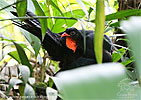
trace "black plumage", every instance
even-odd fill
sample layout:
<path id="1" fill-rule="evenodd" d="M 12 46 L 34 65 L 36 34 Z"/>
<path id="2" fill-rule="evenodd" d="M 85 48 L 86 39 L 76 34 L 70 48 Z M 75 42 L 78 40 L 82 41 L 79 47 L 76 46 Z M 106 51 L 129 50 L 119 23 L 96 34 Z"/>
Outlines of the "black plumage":
<path id="1" fill-rule="evenodd" d="M 90 31 L 85 31 L 86 35 L 86 51 L 84 48 L 84 39 L 82 30 L 78 30 L 75 28 L 68 28 L 63 32 L 57 34 L 52 32 L 48 27 L 44 40 L 40 42 L 41 43 L 44 49 L 47 50 L 48 53 L 52 60 L 59 61 L 60 61 L 59 65 L 61 69 L 61 71 L 66 70 L 67 70 L 83 66 L 97 63 L 96 60 L 94 50 L 94 42 L 93 44 L 94 38 L 94 31 L 88 30 Z M 32 34 L 36 36 L 41 40 L 42 40 L 41 27 L 40 23 L 38 19 L 28 19 L 23 21 L 25 22 L 23 24 L 13 21 L 15 25 L 16 25 L 24 29 Z M 110 42 L 111 42 L 108 36 L 104 35 L 104 36 L 108 41 L 107 43 L 107 41 L 104 40 L 103 45 L 103 62 L 112 62 L 112 58 L 110 53 L 111 51 L 111 46 L 108 42 Z M 61 37 L 64 32 L 65 32 L 71 36 L 69 37 L 76 41 L 76 43 L 77 47 L 75 52 L 71 49 L 67 47 L 66 42 L 66 38 L 68 37 Z M 31 16 L 29 17 L 36 16 L 32 12 L 28 11 L 27 12 L 26 16 Z M 15 12 L 10 12 L 14 15 L 17 16 L 17 13 Z"/>

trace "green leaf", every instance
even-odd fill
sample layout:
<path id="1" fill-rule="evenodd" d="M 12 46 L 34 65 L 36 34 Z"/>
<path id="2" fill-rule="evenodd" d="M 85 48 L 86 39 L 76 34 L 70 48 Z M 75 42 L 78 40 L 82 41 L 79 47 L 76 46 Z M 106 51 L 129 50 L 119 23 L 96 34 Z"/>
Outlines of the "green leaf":
<path id="1" fill-rule="evenodd" d="M 30 71 L 28 67 L 24 65 L 19 65 L 18 67 L 22 76 L 22 77 L 24 81 L 24 83 L 27 83 L 28 79 L 30 76 Z"/>
<path id="2" fill-rule="evenodd" d="M 88 20 L 88 12 L 86 8 L 84 3 L 80 0 L 76 0 L 78 4 L 82 7 L 82 9 L 84 12 Z"/>
<path id="3" fill-rule="evenodd" d="M 40 41 L 37 37 L 30 33 L 20 28 L 20 29 L 22 33 L 30 44 L 35 52 L 35 53 L 36 58 L 38 54 L 41 46 Z M 32 51 L 27 48 L 25 49 L 27 49 L 32 53 L 34 53 Z M 25 46 L 21 46 L 24 47 L 25 48 Z"/>
<path id="4" fill-rule="evenodd" d="M 136 16 L 141 14 L 141 10 L 139 9 L 130 9 L 128 10 L 118 11 L 118 12 L 107 15 L 106 14 L 106 19 L 104 20 L 109 21 L 117 19 L 122 19 L 126 17 L 132 16 Z M 91 20 L 91 22 L 95 22 L 95 18 L 94 20 Z M 118 23 L 117 24 L 118 26 Z"/>
<path id="5" fill-rule="evenodd" d="M 112 58 L 113 62 L 118 62 L 116 61 L 120 60 L 121 56 L 122 58 L 125 53 L 125 49 L 123 48 L 120 49 L 112 54 Z"/>
<path id="6" fill-rule="evenodd" d="M 116 19 L 121 19 L 125 17 L 136 15 L 141 14 L 141 10 L 139 9 L 131 9 L 129 10 L 119 11 L 115 13 L 107 15 L 106 17 L 106 21 L 108 21 Z"/>
<path id="7" fill-rule="evenodd" d="M 128 43 L 129 43 L 133 51 L 133 52 L 132 56 L 133 54 L 135 61 L 135 66 L 137 73 L 137 77 L 140 85 L 141 87 L 141 68 L 140 64 L 141 66 L 141 60 L 140 62 L 141 56 L 141 45 L 140 47 L 141 43 L 141 27 L 140 29 L 141 23 L 141 17 L 131 17 L 130 19 L 126 21 L 122 21 L 121 24 L 121 28 L 127 35 L 129 39 Z"/>
<path id="8" fill-rule="evenodd" d="M 102 63 L 102 60 L 103 56 L 102 58 L 103 52 L 103 36 L 104 32 L 105 20 L 105 11 L 104 0 L 97 0 L 96 5 L 96 23 L 95 34 L 94 41 L 95 53 L 97 61 L 97 63 Z"/>
<path id="9" fill-rule="evenodd" d="M 120 93 L 123 88 L 122 89 L 122 84 L 120 84 L 120 82 L 127 78 L 125 68 L 122 64 L 116 63 L 108 63 L 104 64 L 100 64 L 87 66 L 81 68 L 68 71 L 61 72 L 57 74 L 58 79 L 56 79 L 56 83 L 59 87 L 60 88 L 59 90 L 62 94 L 64 96 L 64 100 L 82 100 L 80 99 L 89 100 L 111 100 L 118 99 L 121 97 L 117 94 L 121 94 Z M 128 85 L 128 81 L 127 81 L 123 83 Z"/>
<path id="10" fill-rule="evenodd" d="M 53 32 L 58 33 L 63 31 L 67 28 L 65 27 L 72 27 L 77 21 L 78 20 L 73 20 L 67 19 L 63 20 L 65 19 L 56 19 L 55 23 L 52 29 Z M 84 17 L 85 14 L 84 13 L 82 9 L 77 9 L 72 11 L 72 13 L 73 11 L 73 17 L 77 18 L 81 18 Z M 67 11 L 69 12 L 64 13 L 64 16 L 67 17 L 72 17 L 71 12 L 71 11 Z"/>
<path id="11" fill-rule="evenodd" d="M 48 85 L 49 83 L 49 87 L 52 87 L 54 83 L 52 77 L 50 77 L 49 80 Z"/>
<path id="12" fill-rule="evenodd" d="M 12 77 L 9 82 L 9 86 L 7 92 L 7 96 L 9 93 L 11 88 L 15 85 L 22 83 L 23 82 L 19 79 Z"/>
<path id="13" fill-rule="evenodd" d="M 90 20 L 90 14 L 92 13 L 93 9 L 92 7 L 89 7 L 88 16 Z"/>
<path id="14" fill-rule="evenodd" d="M 133 58 L 133 57 L 129 58 L 128 60 L 121 62 L 124 66 L 125 66 L 135 61 Z"/>
<path id="15" fill-rule="evenodd" d="M 120 21 L 110 24 L 110 27 L 114 27 L 112 26 L 116 27 L 120 27 L 120 22 L 122 21 Z"/>
<path id="16" fill-rule="evenodd" d="M 26 84 L 25 87 L 24 92 L 24 96 L 27 97 L 23 99 L 25 100 L 35 100 L 35 92 L 33 88 L 28 84 Z"/>
<path id="17" fill-rule="evenodd" d="M 27 0 L 17 0 L 17 2 L 20 2 L 16 4 L 16 8 L 18 16 L 21 17 L 25 16 L 27 11 Z"/>
<path id="18" fill-rule="evenodd" d="M 46 35 L 47 29 L 47 19 L 39 19 L 41 25 L 42 35 L 42 40 L 44 40 L 44 36 Z M 37 1 L 36 0 L 32 0 L 32 1 L 34 5 L 38 16 L 45 16 L 45 13 L 44 12 Z"/>
<path id="19" fill-rule="evenodd" d="M 24 96 L 24 94 L 25 84 L 20 84 L 19 87 L 20 96 Z M 21 100 L 23 100 L 22 98 Z"/>
<path id="20" fill-rule="evenodd" d="M 15 45 L 18 52 L 19 57 L 21 61 L 22 65 L 25 65 L 29 67 L 31 74 L 30 76 L 32 76 L 33 69 L 31 64 L 30 64 L 28 59 L 23 48 L 21 46 L 14 42 L 14 46 Z"/>
<path id="21" fill-rule="evenodd" d="M 20 65 L 21 61 L 20 59 L 17 51 L 11 51 L 13 52 L 9 52 L 8 55 L 12 57 L 14 59 L 15 59 Z"/>
<path id="22" fill-rule="evenodd" d="M 33 48 L 35 52 L 35 53 L 36 58 L 38 54 L 41 46 L 40 44 L 40 40 L 36 37 L 34 35 L 30 34 L 31 39 L 31 43 L 30 41 L 32 48 L 33 46 Z"/>
<path id="23" fill-rule="evenodd" d="M 51 5 L 59 11 L 62 16 L 64 16 L 64 15 L 58 6 L 51 0 L 47 0 Z"/>

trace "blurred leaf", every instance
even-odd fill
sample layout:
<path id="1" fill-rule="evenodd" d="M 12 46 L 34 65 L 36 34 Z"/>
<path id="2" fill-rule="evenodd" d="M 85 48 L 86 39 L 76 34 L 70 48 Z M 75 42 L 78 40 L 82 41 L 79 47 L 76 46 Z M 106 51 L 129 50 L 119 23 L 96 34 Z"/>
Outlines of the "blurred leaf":
<path id="1" fill-rule="evenodd" d="M 13 52 L 9 52 L 8 55 L 12 57 L 14 59 L 15 59 L 20 65 L 21 61 L 20 59 L 17 51 L 11 51 Z"/>
<path id="2" fill-rule="evenodd" d="M 111 27 L 107 27 L 109 28 L 105 29 L 104 33 L 105 33 L 115 28 Z"/>
<path id="3" fill-rule="evenodd" d="M 28 78 L 29 83 L 32 85 L 35 83 L 35 78 L 29 77 L 31 78 Z"/>
<path id="4" fill-rule="evenodd" d="M 28 97 L 23 100 L 35 100 L 35 92 L 33 88 L 28 84 L 26 84 L 25 87 L 24 92 L 24 96 Z"/>
<path id="5" fill-rule="evenodd" d="M 40 65 L 44 64 L 43 63 L 43 59 L 40 54 L 38 54 L 37 59 Z"/>
<path id="6" fill-rule="evenodd" d="M 24 94 L 25 84 L 20 84 L 19 87 L 20 96 L 24 96 Z M 22 99 L 21 98 L 21 100 L 22 100 Z"/>
<path id="7" fill-rule="evenodd" d="M 31 76 L 33 71 L 32 66 L 29 62 L 29 61 L 26 55 L 24 50 L 21 46 L 14 42 L 14 46 L 15 45 L 19 55 L 20 60 L 21 60 L 22 65 L 25 65 L 29 67 L 31 73 L 30 77 Z"/>
<path id="8" fill-rule="evenodd" d="M 41 25 L 42 35 L 42 40 L 44 40 L 44 36 L 46 35 L 47 27 L 47 19 L 39 19 Z M 37 1 L 36 0 L 32 0 L 32 2 L 33 2 L 36 9 L 36 11 L 38 16 L 45 16 L 45 13 L 44 12 Z"/>
<path id="9" fill-rule="evenodd" d="M 104 32 L 105 20 L 105 11 L 104 0 L 97 0 L 96 5 L 96 25 L 95 29 L 94 44 L 94 48 L 96 57 L 97 63 L 102 63 L 102 60 L 103 56 L 102 58 L 103 53 L 102 49 L 103 51 L 103 36 Z"/>
<path id="10" fill-rule="evenodd" d="M 86 8 L 84 3 L 80 0 L 76 0 L 78 4 L 82 7 L 82 9 L 84 12 L 88 20 L 88 12 Z"/>
<path id="11" fill-rule="evenodd" d="M 35 53 L 36 58 L 38 54 L 41 46 L 40 44 L 40 40 L 36 37 L 31 34 L 30 33 L 31 43 L 30 41 L 32 48 L 33 46 L 33 48 L 35 52 Z"/>
<path id="12" fill-rule="evenodd" d="M 67 28 L 65 27 L 72 27 L 77 21 L 77 20 L 63 19 L 56 19 L 55 23 L 52 29 L 53 32 L 58 33 L 63 31 Z M 75 10 L 72 11 L 73 13 L 73 17 L 77 18 L 81 18 L 84 17 L 85 14 L 84 14 L 83 10 L 79 9 Z M 69 12 L 64 13 L 64 16 L 67 17 L 72 17 L 71 12 L 71 11 L 67 11 Z"/>
<path id="13" fill-rule="evenodd" d="M 71 12 L 72 18 L 73 16 L 73 14 L 72 9 L 70 5 L 70 2 L 67 0 L 66 0 L 68 5 Z M 66 6 L 66 8 L 67 8 L 67 7 Z"/>
<path id="14" fill-rule="evenodd" d="M 23 29 L 20 28 L 20 29 L 22 33 L 30 44 L 34 50 L 35 52 L 35 53 L 36 58 L 38 54 L 41 46 L 40 41 L 37 37 L 32 34 L 28 32 Z M 32 53 L 32 51 L 26 47 L 22 45 L 21 46 L 27 49 Z"/>
<path id="15" fill-rule="evenodd" d="M 135 65 L 137 66 L 135 66 L 137 73 L 138 80 L 140 85 L 141 85 L 141 68 L 140 64 L 141 66 L 141 60 L 140 62 L 141 56 L 141 27 L 140 29 L 141 23 L 141 17 L 131 17 L 130 19 L 126 21 L 122 21 L 121 24 L 121 28 L 127 35 L 128 33 L 127 37 L 128 36 L 132 50 L 134 51 L 133 54 L 134 52 Z"/>
<path id="16" fill-rule="evenodd" d="M 28 67 L 24 65 L 19 65 L 18 67 L 22 76 L 22 77 L 24 81 L 24 83 L 27 83 L 28 79 L 30 75 L 30 71 Z"/>
<path id="17" fill-rule="evenodd" d="M 64 15 L 58 6 L 51 0 L 47 0 L 51 5 L 59 11 L 62 16 L 64 16 Z"/>
<path id="18" fill-rule="evenodd" d="M 0 8 L 3 8 L 10 5 L 10 4 L 7 3 L 6 0 L 0 0 Z M 11 6 L 9 7 L 5 9 L 4 9 L 8 14 L 10 17 L 13 16 L 10 11 L 13 11 L 15 9 Z"/>
<path id="19" fill-rule="evenodd" d="M 131 9 L 127 10 L 119 11 L 118 12 L 107 15 L 106 14 L 106 19 L 104 20 L 109 21 L 117 19 L 121 19 L 125 17 L 134 16 L 141 14 L 141 10 L 139 9 Z M 95 18 L 94 20 L 91 20 L 91 22 L 95 22 Z M 117 24 L 118 26 L 118 23 Z"/>
<path id="20" fill-rule="evenodd" d="M 120 84 L 123 80 L 127 78 L 125 71 L 125 67 L 122 65 L 118 63 L 108 63 L 104 64 L 94 65 L 87 66 L 80 68 L 68 71 L 61 72 L 57 74 L 58 79 L 56 79 L 56 83 L 59 87 L 60 88 L 59 91 L 62 92 L 63 97 L 64 95 L 64 100 L 74 100 L 72 99 L 78 100 L 82 99 L 87 100 L 93 100 L 104 99 L 108 100 L 119 99 L 120 97 L 121 96 L 117 94 L 120 94 L 122 90 L 123 90 L 124 93 L 124 89 L 121 89 L 122 88 L 122 84 Z M 124 84 L 128 84 L 129 81 L 128 80 L 124 82 Z"/>
<path id="21" fill-rule="evenodd" d="M 126 72 L 128 76 L 131 80 L 136 81 L 137 80 L 136 71 L 134 71 L 126 70 Z"/>
<path id="22" fill-rule="evenodd" d="M 126 49 L 122 48 L 117 51 L 113 53 L 112 54 L 112 58 L 113 62 L 118 62 L 116 61 L 120 60 L 120 58 L 125 54 L 125 50 Z"/>
<path id="23" fill-rule="evenodd" d="M 56 90 L 52 88 L 48 87 L 47 86 L 46 91 L 47 99 L 50 100 L 57 100 L 57 94 L 58 94 Z"/>
<path id="24" fill-rule="evenodd" d="M 119 11 L 115 13 L 107 15 L 106 17 L 106 21 L 108 21 L 116 19 L 121 19 L 122 18 L 131 16 L 141 14 L 141 10 L 139 9 L 131 9 L 129 10 Z"/>
<path id="25" fill-rule="evenodd" d="M 125 66 L 133 62 L 134 62 L 133 57 L 129 58 L 128 60 L 121 62 L 124 66 Z"/>
<path id="26" fill-rule="evenodd" d="M 114 27 L 112 26 L 116 27 L 120 27 L 120 22 L 122 21 L 120 21 L 110 24 L 110 27 Z"/>
<path id="27" fill-rule="evenodd" d="M 84 41 L 84 55 L 86 51 L 86 38 L 85 25 L 83 24 L 84 23 L 80 21 L 81 26 L 82 28 L 82 32 L 84 40 L 83 43 Z"/>
<path id="28" fill-rule="evenodd" d="M 16 8 L 18 16 L 18 17 L 22 17 L 26 15 L 27 9 L 27 0 L 17 0 L 17 2 L 20 2 L 16 4 Z"/>
<path id="29" fill-rule="evenodd" d="M 9 94 L 10 90 L 13 86 L 18 84 L 23 82 L 19 79 L 12 77 L 9 82 L 9 86 L 7 92 L 7 96 Z"/>
<path id="30" fill-rule="evenodd" d="M 56 11 L 59 12 L 53 7 L 55 10 L 52 9 L 52 6 L 51 5 L 50 2 L 49 2 L 50 0 L 46 0 L 46 3 L 45 2 L 44 3 L 40 3 L 41 6 L 42 6 L 43 9 L 46 16 L 51 17 L 52 16 L 51 13 L 52 13 L 52 10 L 53 10 L 53 12 L 56 12 Z M 50 30 L 53 24 L 53 19 L 52 18 L 49 18 L 47 19 L 47 25 Z M 52 1 L 52 0 L 51 0 Z"/>

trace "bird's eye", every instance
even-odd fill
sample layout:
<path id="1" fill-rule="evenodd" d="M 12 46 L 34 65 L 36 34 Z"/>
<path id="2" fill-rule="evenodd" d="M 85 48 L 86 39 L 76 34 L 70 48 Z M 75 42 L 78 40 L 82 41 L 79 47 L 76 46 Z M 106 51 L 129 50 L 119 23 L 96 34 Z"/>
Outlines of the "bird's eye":
<path id="1" fill-rule="evenodd" d="M 69 33 L 71 34 L 69 35 L 74 35 L 76 33 L 73 31 Z"/>

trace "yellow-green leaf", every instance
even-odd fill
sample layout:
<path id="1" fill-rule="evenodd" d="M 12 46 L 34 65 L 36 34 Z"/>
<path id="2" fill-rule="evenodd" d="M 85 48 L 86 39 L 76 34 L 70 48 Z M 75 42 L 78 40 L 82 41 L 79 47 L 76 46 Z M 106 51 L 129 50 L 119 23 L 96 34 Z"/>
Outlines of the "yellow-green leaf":
<path id="1" fill-rule="evenodd" d="M 45 14 L 38 2 L 36 0 L 32 0 L 32 1 L 34 5 L 38 16 L 45 16 Z M 43 40 L 47 30 L 47 19 L 39 19 L 41 25 L 42 35 L 42 40 Z"/>

